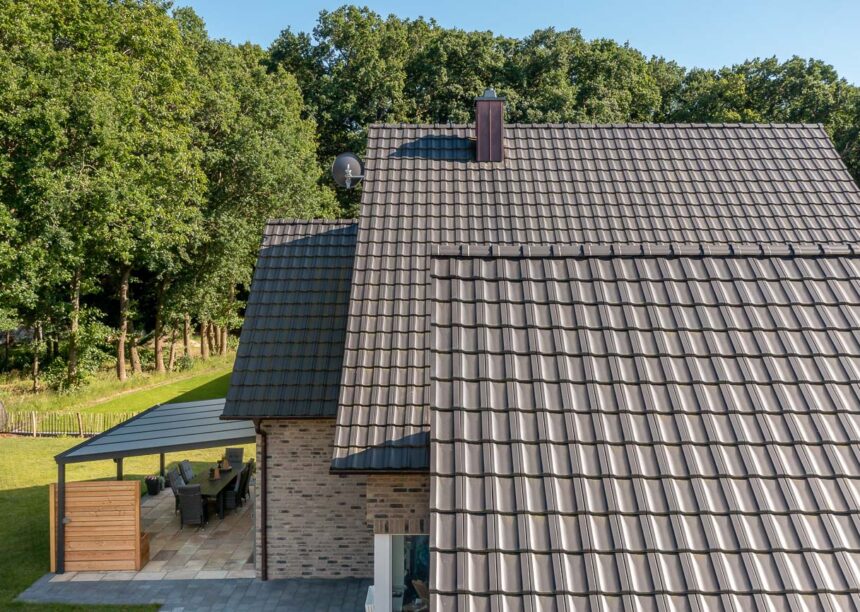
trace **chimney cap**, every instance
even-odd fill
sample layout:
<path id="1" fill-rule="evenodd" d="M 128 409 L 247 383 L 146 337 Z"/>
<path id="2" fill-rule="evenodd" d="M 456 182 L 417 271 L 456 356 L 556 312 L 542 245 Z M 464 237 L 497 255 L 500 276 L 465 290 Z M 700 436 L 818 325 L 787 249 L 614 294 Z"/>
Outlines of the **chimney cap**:
<path id="1" fill-rule="evenodd" d="M 505 97 L 499 96 L 498 97 L 494 89 L 495 88 L 490 87 L 485 89 L 484 93 L 480 96 L 475 98 L 475 101 L 488 100 L 492 100 L 505 101 Z"/>

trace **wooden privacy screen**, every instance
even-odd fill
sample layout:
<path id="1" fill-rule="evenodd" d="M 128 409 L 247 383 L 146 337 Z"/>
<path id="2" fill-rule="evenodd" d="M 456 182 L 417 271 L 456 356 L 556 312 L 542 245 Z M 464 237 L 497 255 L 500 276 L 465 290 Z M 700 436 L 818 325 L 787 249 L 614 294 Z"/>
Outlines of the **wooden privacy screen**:
<path id="1" fill-rule="evenodd" d="M 147 563 L 149 555 L 148 535 L 141 533 L 140 512 L 140 483 L 136 481 L 94 481 L 90 482 L 72 482 L 65 485 L 65 512 L 67 519 L 65 529 L 65 571 L 139 570 Z M 49 491 L 51 551 L 51 572 L 56 570 L 57 485 L 51 483 Z"/>

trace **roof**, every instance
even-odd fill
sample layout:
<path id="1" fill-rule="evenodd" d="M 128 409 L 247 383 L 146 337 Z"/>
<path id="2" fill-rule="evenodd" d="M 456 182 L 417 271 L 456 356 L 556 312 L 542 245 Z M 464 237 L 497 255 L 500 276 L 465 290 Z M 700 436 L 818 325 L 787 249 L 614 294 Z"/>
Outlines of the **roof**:
<path id="1" fill-rule="evenodd" d="M 357 230 L 353 220 L 326 221 L 277 220 L 267 223 L 257 262 L 224 412 L 224 418 L 334 417 L 337 411 L 338 389 L 343 358 L 349 296 Z"/>
<path id="2" fill-rule="evenodd" d="M 694 244 L 709 250 L 730 243 L 775 244 L 860 243 L 860 192 L 820 125 L 510 125 L 505 126 L 506 148 L 504 164 L 473 162 L 472 126 L 372 126 L 369 131 L 365 174 L 332 468 L 336 470 L 426 470 L 428 466 L 429 388 L 429 252 L 432 246 L 448 244 L 542 245 L 601 244 Z"/>
<path id="3" fill-rule="evenodd" d="M 253 425 L 248 422 L 229 422 L 220 419 L 225 400 L 220 399 L 157 405 L 92 438 L 56 456 L 57 463 L 69 463 L 119 458 L 254 442 L 256 438 Z"/>
<path id="4" fill-rule="evenodd" d="M 495 250 L 485 247 L 442 249 L 432 263 L 430 365 L 433 394 L 431 415 L 431 586 L 438 609 L 751 609 L 854 609 L 860 589 L 860 261 L 847 247 L 843 256 L 817 247 L 770 255 L 736 249 L 704 257 L 680 246 L 636 255 L 579 247 Z"/>

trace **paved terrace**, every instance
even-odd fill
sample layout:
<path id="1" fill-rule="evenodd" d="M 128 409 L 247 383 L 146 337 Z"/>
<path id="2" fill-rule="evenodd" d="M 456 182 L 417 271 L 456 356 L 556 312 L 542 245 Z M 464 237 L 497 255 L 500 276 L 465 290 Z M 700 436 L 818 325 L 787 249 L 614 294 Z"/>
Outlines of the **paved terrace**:
<path id="1" fill-rule="evenodd" d="M 197 580 L 119 580 L 91 582 L 53 582 L 47 574 L 19 596 L 18 601 L 37 603 L 58 603 L 88 605 L 125 605 L 162 604 L 161 611 L 189 612 L 218 611 L 242 612 L 261 611 L 313 612 L 362 611 L 370 580 L 277 580 L 265 582 L 249 579 Z"/>
<path id="2" fill-rule="evenodd" d="M 175 505 L 173 493 L 168 488 L 156 496 L 143 496 L 141 504 L 141 517 L 144 531 L 150 536 L 150 561 L 140 572 L 128 571 L 94 572 L 69 572 L 51 577 L 51 582 L 86 582 L 136 580 L 189 580 L 193 579 L 254 578 L 254 493 L 251 487 L 248 500 L 244 506 L 228 511 L 222 521 L 210 507 L 209 523 L 202 530 L 192 526 L 180 527 L 179 515 L 174 512 Z"/>
<path id="3" fill-rule="evenodd" d="M 362 610 L 370 580 L 282 580 L 263 582 L 254 579 L 254 498 L 252 489 L 249 496 L 250 502 L 234 511 L 228 511 L 223 521 L 213 514 L 204 530 L 191 527 L 180 528 L 178 515 L 174 513 L 174 498 L 169 489 L 154 497 L 144 496 L 142 503 L 142 518 L 145 531 L 150 534 L 151 560 L 140 572 L 67 572 L 61 575 L 47 574 L 18 597 L 20 601 L 39 603 L 61 603 L 85 605 L 111 605 L 162 604 L 162 610 L 188 612 L 226 610 L 238 612 L 264 610 L 311 611 Z"/>

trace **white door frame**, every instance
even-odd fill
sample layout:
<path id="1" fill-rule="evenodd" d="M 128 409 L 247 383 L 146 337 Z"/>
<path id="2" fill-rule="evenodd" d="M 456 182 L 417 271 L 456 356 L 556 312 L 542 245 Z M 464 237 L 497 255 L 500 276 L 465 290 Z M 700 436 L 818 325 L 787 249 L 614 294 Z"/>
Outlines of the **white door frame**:
<path id="1" fill-rule="evenodd" d="M 393 589 L 392 578 L 392 543 L 393 539 L 391 534 L 374 534 L 374 583 L 373 612 L 392 612 L 392 593 Z"/>

